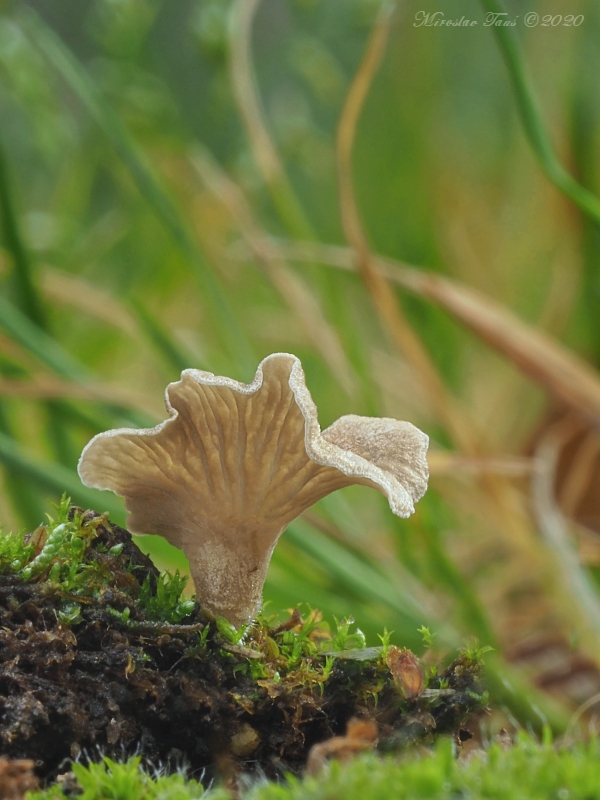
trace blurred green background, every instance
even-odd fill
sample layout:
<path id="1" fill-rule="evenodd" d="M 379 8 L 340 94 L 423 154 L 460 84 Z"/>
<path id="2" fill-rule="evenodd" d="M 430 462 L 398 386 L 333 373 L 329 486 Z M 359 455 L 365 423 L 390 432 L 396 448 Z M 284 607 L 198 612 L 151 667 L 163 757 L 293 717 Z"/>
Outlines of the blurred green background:
<path id="1" fill-rule="evenodd" d="M 373 645 L 385 625 L 399 643 L 421 650 L 420 624 L 438 631 L 441 649 L 473 634 L 496 649 L 488 670 L 494 695 L 521 723 L 549 721 L 563 731 L 576 707 L 600 691 L 600 601 L 597 596 L 600 382 L 593 370 L 600 360 L 600 290 L 598 212 L 600 13 L 596 2 L 547 0 L 509 3 L 507 16 L 518 24 L 500 34 L 482 23 L 496 0 L 382 4 L 377 0 L 49 0 L 0 2 L 0 456 L 3 466 L 0 517 L 4 529 L 32 529 L 63 493 L 124 523 L 121 500 L 82 487 L 75 469 L 82 448 L 93 434 L 116 426 L 150 426 L 164 418 L 164 387 L 190 366 L 250 381 L 261 358 L 274 351 L 299 355 L 324 428 L 346 412 L 408 419 L 431 435 L 431 488 L 410 520 L 395 519 L 383 497 L 363 487 L 332 494 L 291 526 L 276 549 L 264 594 L 274 612 L 307 601 L 331 618 L 352 615 Z M 446 18 L 476 20 L 471 27 L 416 26 L 417 13 L 442 11 Z M 159 539 L 141 540 L 162 566 L 183 564 Z M 358 209 L 358 228 L 340 213 L 340 176 L 346 175 L 341 202 Z M 376 255 L 394 260 L 391 283 L 382 278 Z M 365 104 L 351 104 L 362 78 Z M 535 11 L 539 23 L 528 29 L 523 19 Z M 350 135 L 351 155 L 344 158 L 343 135 Z M 359 121 L 351 137 L 353 107 Z"/>

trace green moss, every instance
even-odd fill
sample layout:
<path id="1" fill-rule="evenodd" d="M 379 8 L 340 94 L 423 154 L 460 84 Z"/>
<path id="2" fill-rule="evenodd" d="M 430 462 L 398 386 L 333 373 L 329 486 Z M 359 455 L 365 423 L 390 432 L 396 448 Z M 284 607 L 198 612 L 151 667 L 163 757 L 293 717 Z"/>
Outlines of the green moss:
<path id="1" fill-rule="evenodd" d="M 91 764 L 86 768 L 79 764 L 73 764 L 73 773 L 78 787 L 76 796 L 81 800 L 197 800 L 197 798 L 208 798 L 208 794 L 198 781 L 186 779 L 182 774 L 162 775 L 152 778 L 149 774 L 140 768 L 140 757 L 135 757 L 122 764 L 105 757 L 100 763 Z M 56 786 L 46 791 L 28 793 L 28 800 L 63 800 L 65 794 Z M 229 800 L 231 795 L 223 790 L 210 791 L 210 800 Z"/>
<path id="2" fill-rule="evenodd" d="M 516 800 L 593 800 L 600 797 L 600 784 L 598 778 L 599 741 L 594 739 L 565 750 L 557 750 L 550 744 L 539 744 L 525 734 L 521 734 L 516 745 L 505 750 L 496 743 L 484 753 L 472 756 L 466 763 L 456 760 L 451 740 L 441 740 L 432 755 L 396 760 L 365 756 L 345 766 L 335 763 L 320 777 L 300 781 L 293 779 L 281 786 L 267 786 L 249 793 L 248 800 L 332 800 L 342 797 L 346 800 L 358 800 L 367 797 L 371 800 L 456 800 Z"/>
<path id="3" fill-rule="evenodd" d="M 401 759 L 371 755 L 362 756 L 345 765 L 334 761 L 319 777 L 302 779 L 290 777 L 283 783 L 256 786 L 241 795 L 246 800 L 405 800 L 554 800 L 595 800 L 600 797 L 598 766 L 600 759 L 600 742 L 595 738 L 567 749 L 557 749 L 550 743 L 538 743 L 522 732 L 515 745 L 506 749 L 497 743 L 465 760 L 458 760 L 451 739 L 440 740 L 431 754 L 408 755 Z M 230 795 L 220 788 L 203 794 L 201 786 L 194 781 L 187 782 L 179 775 L 152 779 L 139 768 L 139 759 L 133 759 L 123 766 L 107 760 L 102 764 L 84 768 L 75 764 L 76 777 L 85 791 L 80 800 L 135 800 L 139 798 L 179 800 L 191 800 L 202 797 L 206 800 L 224 800 Z M 62 800 L 63 794 L 54 788 L 47 791 L 28 795 L 28 800 Z"/>
<path id="4" fill-rule="evenodd" d="M 193 612 L 196 602 L 182 598 L 187 579 L 178 573 L 146 574 L 140 587 L 133 573 L 146 565 L 131 559 L 131 543 L 122 541 L 110 546 L 96 541 L 92 556 L 90 546 L 98 536 L 98 530 L 110 525 L 106 515 L 84 513 L 70 504 L 69 498 L 64 497 L 56 510 L 56 518 L 48 516 L 48 522 L 29 535 L 7 534 L 0 535 L 0 576 L 17 584 L 43 584 L 47 592 L 55 596 L 57 614 L 63 623 L 73 625 L 80 621 L 80 611 L 83 605 L 102 598 L 109 586 L 117 604 L 123 606 L 119 611 L 108 604 L 106 608 L 124 624 L 130 619 L 133 606 L 144 620 L 175 624 L 179 623 Z M 117 596 L 114 589 L 120 589 Z"/>

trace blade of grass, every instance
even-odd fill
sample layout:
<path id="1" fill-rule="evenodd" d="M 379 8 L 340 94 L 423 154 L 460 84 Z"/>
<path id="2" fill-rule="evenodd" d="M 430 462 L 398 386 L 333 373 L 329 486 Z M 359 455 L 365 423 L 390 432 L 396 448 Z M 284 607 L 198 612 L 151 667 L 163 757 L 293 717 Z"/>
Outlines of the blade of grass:
<path id="1" fill-rule="evenodd" d="M 550 181 L 598 225 L 600 225 L 600 200 L 576 181 L 560 162 L 555 152 L 549 132 L 541 113 L 531 77 L 513 28 L 508 26 L 494 25 L 493 29 L 510 76 L 522 124 L 530 144 L 544 172 Z M 482 6 L 489 12 L 502 15 L 508 14 L 501 0 L 481 0 Z"/>
<path id="2" fill-rule="evenodd" d="M 579 28 L 573 54 L 573 62 L 569 82 L 571 86 L 570 117 L 570 131 L 572 168 L 579 182 L 589 191 L 598 191 L 599 155 L 597 144 L 600 134 L 600 105 L 597 99 L 597 77 L 600 66 L 600 50 L 598 46 L 600 35 L 600 7 L 595 0 L 585 0 L 580 10 L 584 13 L 585 23 Z M 582 284 L 578 293 L 579 306 L 577 317 L 581 329 L 586 331 L 596 357 L 600 350 L 600 298 L 597 290 L 598 280 L 598 263 L 600 259 L 600 228 L 589 218 L 583 226 L 581 238 L 581 252 L 583 257 Z M 574 264 L 569 260 L 570 273 Z"/>
<path id="3" fill-rule="evenodd" d="M 523 321 L 510 310 L 479 292 L 449 279 L 414 269 L 403 269 L 388 262 L 381 264 L 398 284 L 416 294 L 436 303 L 465 325 L 500 353 L 508 358 L 528 376 L 543 385 L 568 406 L 585 415 L 596 425 L 600 423 L 600 378 L 594 369 L 556 339 Z"/>
<path id="4" fill-rule="evenodd" d="M 118 116 L 102 97 L 86 70 L 59 38 L 31 9 L 20 9 L 18 18 L 24 30 L 70 87 L 91 116 L 108 138 L 119 157 L 130 173 L 140 192 L 161 222 L 170 233 L 191 267 L 203 297 L 207 312 L 233 364 L 247 376 L 252 371 L 255 360 L 249 340 L 241 327 L 226 295 L 213 272 L 209 269 L 172 198 L 162 186 L 141 150 L 129 136 Z"/>
<path id="5" fill-rule="evenodd" d="M 191 162 L 202 181 L 225 206 L 235 221 L 257 261 L 262 267 L 264 273 L 275 289 L 298 319 L 307 337 L 323 358 L 347 393 L 351 396 L 357 392 L 357 380 L 336 332 L 325 317 L 317 299 L 304 282 L 270 246 L 270 241 L 256 222 L 252 209 L 240 189 L 223 171 L 205 148 L 195 147 L 190 156 Z"/>
<path id="6" fill-rule="evenodd" d="M 0 327 L 13 339 L 59 376 L 84 386 L 89 386 L 91 392 L 95 382 L 93 374 L 82 364 L 72 356 L 53 338 L 32 322 L 11 303 L 7 299 L 0 296 Z M 130 420 L 132 425 L 144 426 L 152 423 L 147 416 L 136 411 L 107 403 L 107 407 L 110 411 Z"/>
<path id="7" fill-rule="evenodd" d="M 46 317 L 32 277 L 32 265 L 20 234 L 16 215 L 13 206 L 7 163 L 2 142 L 0 140 L 0 226 L 4 233 L 4 237 L 7 248 L 12 255 L 13 265 L 12 276 L 14 287 L 14 294 L 18 305 L 29 318 L 36 321 L 40 327 L 45 327 L 45 321 Z"/>
<path id="8" fill-rule="evenodd" d="M 77 462 L 80 452 L 80 447 L 72 437 L 69 423 L 70 415 L 66 407 L 67 403 L 60 400 L 50 400 L 45 403 L 47 415 L 46 437 L 58 462 L 65 466 L 71 466 Z"/>
<path id="9" fill-rule="evenodd" d="M 345 554 L 338 559 L 339 563 L 345 560 L 348 566 L 346 573 L 349 578 L 348 587 L 350 587 L 352 571 L 366 579 L 366 573 L 357 567 L 360 563 L 372 577 L 376 571 L 383 576 L 384 584 L 388 588 L 376 594 L 380 602 L 384 594 L 390 598 L 397 597 L 398 587 L 402 587 L 402 602 L 407 598 L 414 600 L 421 616 L 426 615 L 427 620 L 438 619 L 440 604 L 433 603 L 431 594 L 426 587 L 419 582 L 418 578 L 401 563 L 390 557 L 391 551 L 385 547 L 373 547 L 372 540 L 366 540 L 362 527 L 359 535 L 350 539 L 345 530 L 335 522 L 322 516 L 313 509 L 303 513 L 299 521 L 306 524 L 313 532 L 312 536 L 325 536 L 327 541 L 333 543 L 334 548 L 329 558 L 333 558 L 335 554 L 335 547 L 342 548 Z M 355 588 L 363 584 L 360 579 Z"/>
<path id="10" fill-rule="evenodd" d="M 125 515 L 121 501 L 111 494 L 83 486 L 76 472 L 58 464 L 41 462 L 30 455 L 14 439 L 0 432 L 0 461 L 13 471 L 27 478 L 30 482 L 46 492 L 59 496 L 66 492 L 76 504 L 86 508 L 99 509 L 109 512 L 112 519 L 120 525 L 125 525 Z"/>
<path id="11" fill-rule="evenodd" d="M 145 425 L 154 425 L 163 414 L 151 408 L 145 396 L 134 391 L 118 387 L 83 384 L 76 384 L 39 373 L 30 379 L 8 379 L 0 377 L 0 397 L 33 400 L 45 400 L 49 399 L 64 400 L 81 400 L 102 403 L 112 409 L 124 408 L 141 409 Z M 69 421 L 94 429 L 98 428 L 105 429 L 114 424 L 114 420 L 110 415 L 95 411 L 89 415 L 70 404 L 62 403 L 63 407 L 68 408 Z M 143 419 L 140 415 L 139 419 L 140 425 Z"/>
<path id="12" fill-rule="evenodd" d="M 286 173 L 268 128 L 253 65 L 251 41 L 252 37 L 252 25 L 261 0 L 239 0 L 231 5 L 229 23 L 229 42 L 231 82 L 239 111 L 244 122 L 252 153 L 279 216 L 290 235 L 311 240 L 317 239 L 314 227 L 304 211 L 301 203 Z M 369 357 L 363 340 L 357 333 L 351 309 L 340 298 L 341 286 L 319 268 L 310 276 L 312 287 L 321 295 L 324 321 L 331 320 L 340 342 L 348 353 L 348 358 L 342 353 L 343 358 L 359 376 L 363 404 L 366 412 L 373 415 L 380 413 L 380 400 L 373 388 Z"/>
<path id="13" fill-rule="evenodd" d="M 453 437 L 456 444 L 467 453 L 474 453 L 479 449 L 472 432 L 472 427 L 458 410 L 429 354 L 403 314 L 396 295 L 383 275 L 374 266 L 369 243 L 361 221 L 354 190 L 352 171 L 352 153 L 357 126 L 365 100 L 384 54 L 395 3 L 387 1 L 382 7 L 361 61 L 347 95 L 338 125 L 336 149 L 342 222 L 345 235 L 354 252 L 359 272 L 370 294 L 382 324 L 393 343 L 415 371 L 427 391 L 433 406 Z"/>
<path id="14" fill-rule="evenodd" d="M 4 481 L 7 493 L 15 513 L 28 530 L 33 530 L 44 518 L 43 506 L 39 494 L 36 490 L 23 475 L 17 474 L 10 468 L 4 467 Z M 13 432 L 8 416 L 5 412 L 4 404 L 0 402 L 0 433 L 8 437 L 13 438 Z"/>
<path id="15" fill-rule="evenodd" d="M 236 0 L 231 7 L 229 21 L 229 44 L 231 81 L 238 108 L 245 126 L 251 150 L 263 180 L 269 192 L 276 211 L 291 236 L 312 240 L 316 239 L 315 229 L 305 212 L 286 173 L 268 128 L 254 69 L 251 49 L 252 25 L 261 0 Z M 339 298 L 342 287 L 320 268 L 310 276 L 314 294 L 319 293 L 322 302 L 323 322 L 331 319 L 342 349 L 335 357 L 340 364 L 344 361 L 361 377 L 362 400 L 366 410 L 373 415 L 380 413 L 379 398 L 373 389 L 368 352 L 362 339 L 357 333 L 351 309 Z M 300 295 L 306 294 L 297 288 L 297 277 L 293 275 L 296 292 L 292 286 L 287 290 L 301 300 Z M 343 379 L 349 387 L 352 376 L 351 372 Z M 332 342 L 331 354 L 341 348 Z"/>
<path id="16" fill-rule="evenodd" d="M 597 427 L 600 423 L 600 376 L 590 365 L 556 339 L 523 321 L 509 309 L 476 290 L 457 281 L 406 265 L 389 258 L 375 257 L 374 262 L 377 269 L 391 281 L 408 291 L 438 305 L 502 355 L 508 358 L 530 378 L 543 386 L 566 405 L 587 418 Z M 339 269 L 357 270 L 356 260 L 352 251 L 346 248 L 317 245 L 313 243 L 281 243 L 282 253 L 292 260 L 315 260 Z"/>
<path id="17" fill-rule="evenodd" d="M 138 298 L 129 297 L 129 305 L 136 318 L 140 328 L 170 370 L 174 370 L 178 374 L 192 365 L 203 370 L 203 367 L 197 364 L 197 359 L 186 353 L 154 316 L 149 311 Z"/>
<path id="18" fill-rule="evenodd" d="M 85 366 L 80 363 L 72 356 L 52 337 L 31 320 L 6 298 L 0 295 L 0 326 L 7 334 L 59 376 L 78 383 L 84 383 L 91 382 L 92 376 Z"/>
<path id="19" fill-rule="evenodd" d="M 12 275 L 17 305 L 22 309 L 24 315 L 43 330 L 47 330 L 47 321 L 45 311 L 33 279 L 32 264 L 20 230 L 13 202 L 8 170 L 8 164 L 1 141 L 0 144 L 0 219 L 5 241 L 13 261 Z M 47 420 L 46 430 L 48 439 L 59 462 L 63 464 L 72 463 L 76 455 L 69 433 L 62 404 L 58 401 L 48 400 L 44 404 Z M 31 494 L 28 488 L 17 489 L 21 479 L 14 475 L 10 480 L 10 486 L 17 492 L 15 503 L 20 506 L 23 501 L 23 495 Z"/>
<path id="20" fill-rule="evenodd" d="M 109 291 L 100 288 L 81 276 L 68 273 L 60 269 L 45 266 L 39 276 L 39 286 L 47 302 L 51 303 L 54 308 L 69 308 L 76 309 L 79 314 L 84 315 L 114 328 L 129 338 L 135 337 L 138 332 L 136 322 L 122 301 Z"/>
<path id="21" fill-rule="evenodd" d="M 46 293 L 54 303 L 72 306 L 82 313 L 90 316 L 116 328 L 131 338 L 142 334 L 160 355 L 168 367 L 178 373 L 191 366 L 202 368 L 198 363 L 198 358 L 190 353 L 176 341 L 155 316 L 151 314 L 138 298 L 130 297 L 128 309 L 126 303 L 117 299 L 108 292 L 98 288 L 82 278 L 66 274 L 60 271 L 47 268 L 42 275 L 42 285 Z M 90 391 L 82 392 L 80 387 L 63 384 L 65 396 L 91 397 Z M 96 385 L 94 393 L 99 400 L 103 393 L 107 400 L 111 392 L 100 391 Z M 58 387 L 46 387 L 59 396 Z M 140 397 L 135 405 L 143 409 L 143 401 Z M 35 392 L 35 386 L 30 386 L 31 390 Z"/>
<path id="22" fill-rule="evenodd" d="M 268 132 L 256 82 L 251 55 L 251 34 L 252 24 L 260 0 L 237 0 L 231 5 L 229 25 L 230 72 L 234 94 L 247 131 L 252 150 L 263 179 L 270 193 L 276 209 L 291 235 L 306 239 L 314 239 L 313 228 L 293 190 Z"/>
<path id="23" fill-rule="evenodd" d="M 519 478 L 530 475 L 532 468 L 531 458 L 515 456 L 505 456 L 486 458 L 472 458 L 459 455 L 452 452 L 431 449 L 428 453 L 428 460 L 430 475 L 446 475 L 460 472 L 466 475 L 470 474 L 475 476 L 481 473 L 492 473 Z"/>
<path id="24" fill-rule="evenodd" d="M 581 634 L 581 643 L 585 650 L 593 654 L 597 664 L 600 663 L 600 597 L 589 576 L 581 565 L 577 551 L 568 534 L 566 522 L 557 505 L 554 490 L 558 458 L 565 441 L 565 432 L 569 437 L 571 432 L 563 423 L 559 423 L 549 430 L 538 446 L 534 459 L 534 469 L 532 477 L 532 500 L 539 529 L 548 545 L 555 552 L 556 562 L 561 567 L 556 570 L 560 580 L 564 582 L 564 594 L 568 602 L 576 601 L 577 609 L 570 617 Z"/>
<path id="25" fill-rule="evenodd" d="M 470 583 L 455 566 L 445 551 L 440 540 L 439 532 L 431 526 L 423 526 L 421 530 L 427 550 L 427 556 L 429 564 L 441 589 L 446 590 L 457 602 L 460 616 L 464 623 L 464 630 L 470 630 L 479 640 L 483 644 L 497 649 L 498 643 L 494 632 L 484 609 Z"/>
<path id="26" fill-rule="evenodd" d="M 427 601 L 427 592 L 421 591 L 421 602 L 412 594 L 402 589 L 397 583 L 393 583 L 364 559 L 352 553 L 344 546 L 335 542 L 315 529 L 303 519 L 298 519 L 287 528 L 285 536 L 294 543 L 297 547 L 315 557 L 339 580 L 354 592 L 360 592 L 361 596 L 383 604 L 410 622 L 415 631 L 420 625 L 435 621 L 433 609 L 424 605 Z M 460 641 L 460 635 L 449 626 L 440 625 L 440 635 L 447 646 L 455 647 Z"/>

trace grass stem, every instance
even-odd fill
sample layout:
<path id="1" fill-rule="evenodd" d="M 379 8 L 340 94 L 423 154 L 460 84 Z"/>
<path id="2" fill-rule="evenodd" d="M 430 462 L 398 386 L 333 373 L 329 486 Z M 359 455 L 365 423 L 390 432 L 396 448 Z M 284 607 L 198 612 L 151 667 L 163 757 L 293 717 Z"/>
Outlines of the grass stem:
<path id="1" fill-rule="evenodd" d="M 533 82 L 513 28 L 499 25 L 493 27 L 500 49 L 509 73 L 522 124 L 530 144 L 544 172 L 551 182 L 600 227 L 600 199 L 578 183 L 559 161 L 546 124 L 541 113 Z M 491 13 L 504 15 L 507 13 L 502 0 L 480 0 L 484 9 Z"/>

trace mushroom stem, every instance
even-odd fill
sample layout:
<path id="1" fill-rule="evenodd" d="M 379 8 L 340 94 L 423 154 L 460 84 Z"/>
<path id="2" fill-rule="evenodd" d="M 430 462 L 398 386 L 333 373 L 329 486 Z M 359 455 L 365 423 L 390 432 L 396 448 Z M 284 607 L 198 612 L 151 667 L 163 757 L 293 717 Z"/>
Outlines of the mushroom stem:
<path id="1" fill-rule="evenodd" d="M 201 601 L 203 609 L 212 615 L 225 617 L 234 627 L 239 628 L 257 615 L 262 605 L 262 591 L 272 553 L 281 530 L 265 533 L 264 528 L 260 533 L 253 531 L 229 531 L 224 535 L 212 531 L 210 536 L 199 541 L 189 542 L 184 548 L 190 563 L 190 570 L 197 596 Z M 271 538 L 271 544 L 266 543 Z"/>

